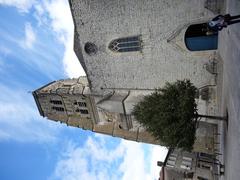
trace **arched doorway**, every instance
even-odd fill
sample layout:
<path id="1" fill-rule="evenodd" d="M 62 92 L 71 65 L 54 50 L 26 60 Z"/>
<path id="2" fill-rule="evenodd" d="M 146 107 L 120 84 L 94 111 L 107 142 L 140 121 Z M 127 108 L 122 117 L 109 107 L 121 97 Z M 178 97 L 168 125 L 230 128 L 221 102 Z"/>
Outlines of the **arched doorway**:
<path id="1" fill-rule="evenodd" d="M 206 23 L 201 23 L 203 24 L 198 24 L 190 25 L 187 30 L 185 34 L 185 43 L 188 50 L 193 51 L 200 51 L 209 50 L 213 50 L 217 49 L 218 41 L 218 33 L 216 32 L 208 32 Z"/>

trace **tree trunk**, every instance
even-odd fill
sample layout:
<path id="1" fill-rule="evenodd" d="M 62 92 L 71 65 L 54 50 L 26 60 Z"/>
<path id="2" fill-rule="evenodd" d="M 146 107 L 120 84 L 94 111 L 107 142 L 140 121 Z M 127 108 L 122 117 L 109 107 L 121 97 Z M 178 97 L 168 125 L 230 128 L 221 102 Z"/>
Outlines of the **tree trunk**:
<path id="1" fill-rule="evenodd" d="M 196 114 L 196 117 L 208 118 L 211 119 L 220 120 L 227 121 L 227 117 L 218 116 L 214 116 L 206 115 Z"/>

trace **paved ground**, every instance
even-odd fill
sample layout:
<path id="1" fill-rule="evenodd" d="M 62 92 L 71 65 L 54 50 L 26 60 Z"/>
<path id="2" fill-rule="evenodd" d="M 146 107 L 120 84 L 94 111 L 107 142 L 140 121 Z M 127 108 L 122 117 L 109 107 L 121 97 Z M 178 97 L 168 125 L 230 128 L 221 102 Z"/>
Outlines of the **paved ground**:
<path id="1" fill-rule="evenodd" d="M 222 101 L 222 114 L 225 114 L 227 108 L 228 112 L 229 118 L 228 129 L 225 128 L 225 132 L 222 137 L 223 142 L 224 153 L 223 160 L 225 164 L 225 175 L 221 179 L 230 180 L 240 180 L 240 23 L 238 24 L 232 25 L 220 32 L 219 41 L 219 53 L 223 60 L 223 78 Z M 231 15 L 235 15 L 240 14 L 240 0 L 226 0 L 226 13 L 230 13 Z"/>

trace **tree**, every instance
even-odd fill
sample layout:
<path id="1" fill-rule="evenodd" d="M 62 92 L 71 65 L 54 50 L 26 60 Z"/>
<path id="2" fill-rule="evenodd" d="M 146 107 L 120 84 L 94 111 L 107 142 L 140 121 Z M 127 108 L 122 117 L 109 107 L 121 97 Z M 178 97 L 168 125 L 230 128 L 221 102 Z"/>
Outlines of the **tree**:
<path id="1" fill-rule="evenodd" d="M 191 151 L 195 140 L 196 124 L 199 117 L 204 117 L 216 119 L 225 119 L 222 117 L 199 115 L 197 112 L 197 105 L 195 101 L 195 97 L 197 92 L 197 88 L 188 80 L 184 80 L 182 81 L 178 81 L 174 83 L 168 83 L 162 88 L 157 89 L 150 95 L 145 96 L 142 101 L 141 101 L 135 105 L 133 110 L 133 114 L 138 122 L 144 126 L 150 133 L 164 145 L 170 148 L 180 148 L 184 150 Z"/>

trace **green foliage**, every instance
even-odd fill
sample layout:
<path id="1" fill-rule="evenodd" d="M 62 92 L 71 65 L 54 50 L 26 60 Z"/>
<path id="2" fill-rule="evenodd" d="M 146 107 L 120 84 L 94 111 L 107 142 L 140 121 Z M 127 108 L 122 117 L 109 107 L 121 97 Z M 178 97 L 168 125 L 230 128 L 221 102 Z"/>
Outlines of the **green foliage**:
<path id="1" fill-rule="evenodd" d="M 164 145 L 171 148 L 181 148 L 184 150 L 190 151 L 192 150 L 195 138 L 196 124 L 196 106 L 195 97 L 197 90 L 195 86 L 188 80 L 184 80 L 182 81 L 178 81 L 174 83 L 166 83 L 165 87 L 157 89 L 150 95 L 146 96 L 134 107 L 133 114 L 138 121 L 157 139 Z"/>

